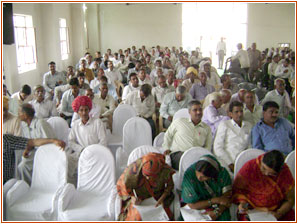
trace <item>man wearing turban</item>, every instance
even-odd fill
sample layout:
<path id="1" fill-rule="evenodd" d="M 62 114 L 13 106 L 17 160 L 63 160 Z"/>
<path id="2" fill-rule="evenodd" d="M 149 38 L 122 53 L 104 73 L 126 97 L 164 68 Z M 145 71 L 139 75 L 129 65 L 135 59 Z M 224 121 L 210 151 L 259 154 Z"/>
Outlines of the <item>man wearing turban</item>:
<path id="1" fill-rule="evenodd" d="M 186 72 L 186 77 L 187 79 L 182 82 L 182 85 L 186 87 L 186 90 L 188 93 L 191 88 L 193 84 L 198 83 L 199 83 L 198 73 L 197 69 L 196 69 L 193 67 L 189 67 Z"/>

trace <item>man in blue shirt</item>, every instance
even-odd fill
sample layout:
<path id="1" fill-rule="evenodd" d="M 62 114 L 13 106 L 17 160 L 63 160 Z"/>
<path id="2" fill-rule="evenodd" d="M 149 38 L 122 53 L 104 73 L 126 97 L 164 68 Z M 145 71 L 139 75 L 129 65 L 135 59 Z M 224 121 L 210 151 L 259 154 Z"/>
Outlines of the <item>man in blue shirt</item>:
<path id="1" fill-rule="evenodd" d="M 276 149 L 280 151 L 285 154 L 289 154 L 294 148 L 295 144 L 295 134 L 294 130 L 289 121 L 283 118 L 278 117 L 279 107 L 277 103 L 272 101 L 267 101 L 263 106 L 263 118 L 253 127 L 252 132 L 252 144 L 253 148 L 261 149 L 265 151 L 270 151 Z"/>

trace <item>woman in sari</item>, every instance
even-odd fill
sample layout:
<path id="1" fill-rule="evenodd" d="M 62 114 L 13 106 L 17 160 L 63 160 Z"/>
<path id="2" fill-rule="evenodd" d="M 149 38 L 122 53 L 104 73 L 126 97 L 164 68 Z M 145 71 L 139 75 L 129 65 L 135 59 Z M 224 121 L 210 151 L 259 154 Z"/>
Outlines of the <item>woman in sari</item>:
<path id="1" fill-rule="evenodd" d="M 172 191 L 174 187 L 172 176 L 175 171 L 165 163 L 165 159 L 164 155 L 156 153 L 149 153 L 128 166 L 120 177 L 117 183 L 117 190 L 121 200 L 121 211 L 119 217 L 118 216 L 119 221 L 142 221 L 141 217 L 137 209 L 133 207 L 134 204 L 138 204 L 142 201 L 151 197 L 153 197 L 157 202 L 156 206 L 163 205 L 164 208 L 170 220 L 173 220 L 173 215 L 169 207 L 175 197 Z"/>
<path id="2" fill-rule="evenodd" d="M 294 187 L 294 180 L 288 166 L 284 162 L 284 158 L 282 153 L 276 150 L 275 149 L 245 163 L 236 176 L 233 186 L 233 201 L 238 204 L 238 219 L 242 221 L 247 221 L 249 220 L 246 214 L 247 209 L 255 209 L 263 211 L 268 211 L 280 221 L 295 221 L 295 215 L 292 209 L 295 200 Z"/>
<path id="3" fill-rule="evenodd" d="M 231 219 L 229 211 L 230 203 L 231 191 L 232 189 L 230 176 L 225 168 L 221 167 L 220 163 L 211 155 L 203 155 L 199 160 L 199 161 L 190 166 L 185 172 L 182 184 L 182 198 L 183 202 L 187 204 L 191 209 L 203 210 L 204 209 L 206 210 L 205 214 L 208 214 L 212 220 L 223 221 L 228 221 Z"/>

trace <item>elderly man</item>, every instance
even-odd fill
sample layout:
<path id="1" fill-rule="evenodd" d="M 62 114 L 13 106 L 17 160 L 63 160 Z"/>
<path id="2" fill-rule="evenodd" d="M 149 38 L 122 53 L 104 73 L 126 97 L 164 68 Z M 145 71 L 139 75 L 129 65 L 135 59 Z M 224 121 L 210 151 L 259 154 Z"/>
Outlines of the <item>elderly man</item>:
<path id="1" fill-rule="evenodd" d="M 263 104 L 269 101 L 273 101 L 277 103 L 278 104 L 280 109 L 279 112 L 281 117 L 287 118 L 290 112 L 295 110 L 294 109 L 293 107 L 292 107 L 289 95 L 285 89 L 285 81 L 282 79 L 279 78 L 274 81 L 275 85 L 275 90 L 273 90 L 267 93 L 265 97 L 262 101 L 262 105 Z"/>
<path id="2" fill-rule="evenodd" d="M 152 116 L 155 111 L 155 103 L 154 98 L 151 94 L 151 87 L 149 84 L 145 84 L 141 86 L 140 90 L 132 92 L 128 95 L 125 104 L 128 104 L 134 107 L 137 113 L 137 116 L 141 117 L 147 120 L 149 123 L 151 127 L 152 131 L 152 138 L 156 137 L 155 136 L 155 124 L 152 118 Z"/>
<path id="3" fill-rule="evenodd" d="M 231 98 L 231 102 L 236 101 L 240 101 L 238 102 L 244 103 L 244 96 L 246 92 L 246 89 L 240 89 L 238 92 L 233 94 Z"/>
<path id="4" fill-rule="evenodd" d="M 248 52 L 242 49 L 243 47 L 241 43 L 238 43 L 237 46 L 238 51 L 235 56 L 232 57 L 232 61 L 236 60 L 237 59 L 239 60 L 242 71 L 246 80 L 248 81 L 248 76 L 247 78 L 249 67 L 250 67 L 250 63 L 249 59 Z"/>
<path id="5" fill-rule="evenodd" d="M 295 132 L 290 122 L 283 118 L 279 118 L 279 106 L 276 102 L 272 101 L 267 101 L 263 106 L 263 118 L 253 127 L 252 134 L 252 147 L 266 151 L 266 152 L 274 149 L 278 150 L 287 155 L 294 149 L 295 145 Z"/>
<path id="6" fill-rule="evenodd" d="M 200 82 L 198 83 L 193 84 L 189 92 L 193 99 L 195 99 L 201 102 L 203 102 L 206 96 L 211 93 L 215 91 L 215 88 L 207 83 L 207 76 L 205 72 L 203 71 L 202 70 L 199 74 L 199 78 Z"/>
<path id="7" fill-rule="evenodd" d="M 136 73 L 135 74 L 134 72 L 129 74 L 129 83 L 128 85 L 124 87 L 122 95 L 122 100 L 125 101 L 127 96 L 130 92 L 137 91 L 140 89 L 139 82 L 139 80 Z"/>
<path id="8" fill-rule="evenodd" d="M 229 119 L 229 117 L 222 115 L 221 114 L 219 109 L 221 108 L 222 103 L 222 99 L 220 94 L 216 92 L 215 92 L 211 94 L 210 100 L 211 104 L 204 109 L 202 120 L 205 123 L 211 128 L 212 134 L 214 136 L 218 126 L 220 122 L 224 121 Z"/>
<path id="9" fill-rule="evenodd" d="M 3 96 L 3 134 L 11 134 L 17 136 L 21 136 L 22 134 L 21 125 L 20 121 L 17 116 L 14 115 L 9 112 L 9 100 L 10 100 L 7 96 Z"/>
<path id="10" fill-rule="evenodd" d="M 55 139 L 30 139 L 18 136 L 16 136 L 9 134 L 4 134 L 3 137 L 3 171 L 2 169 L 3 175 L 3 184 L 4 184 L 10 179 L 14 177 L 15 171 L 15 159 L 14 161 L 16 151 L 24 151 L 24 156 L 28 156 L 28 155 L 33 148 L 52 143 L 64 149 L 65 145 L 66 144 L 62 141 Z"/>
<path id="11" fill-rule="evenodd" d="M 156 105 L 155 103 L 157 109 L 159 110 L 160 106 L 163 101 L 164 98 L 167 93 L 174 92 L 175 90 L 176 89 L 172 86 L 168 86 L 166 82 L 166 77 L 163 75 L 161 75 L 158 79 L 158 86 L 154 87 L 152 90 L 152 94 L 155 100 Z"/>
<path id="12" fill-rule="evenodd" d="M 230 75 L 226 74 L 224 74 L 220 77 L 221 83 L 221 88 L 219 89 L 227 89 L 231 90 L 232 94 L 238 93 L 239 89 L 238 85 L 232 82 L 231 79 Z"/>
<path id="13" fill-rule="evenodd" d="M 46 98 L 50 97 L 52 100 L 52 98 L 54 95 L 54 91 L 55 87 L 61 85 L 66 84 L 66 79 L 63 73 L 59 72 L 56 71 L 56 65 L 53 61 L 48 64 L 49 68 L 50 71 L 44 74 L 43 79 L 43 85 L 46 91 Z"/>
<path id="14" fill-rule="evenodd" d="M 186 88 L 185 87 L 181 85 L 182 86 L 178 86 L 175 92 L 173 92 L 166 94 L 162 103 L 160 107 L 160 114 L 163 118 L 164 127 L 167 128 L 169 127 L 172 121 L 174 115 L 178 110 L 183 108 L 187 108 L 188 103 L 192 100 L 192 98 L 190 94 L 186 92 Z"/>
<path id="15" fill-rule="evenodd" d="M 243 116 L 243 120 L 249 122 L 253 127 L 262 117 L 262 106 L 260 105 L 256 105 L 255 102 L 255 93 L 251 91 L 247 91 L 244 96 L 244 101 Z"/>
<path id="16" fill-rule="evenodd" d="M 56 107 L 54 102 L 48 99 L 45 99 L 45 90 L 43 86 L 42 85 L 38 85 L 34 87 L 34 94 L 35 98 L 34 100 L 29 102 L 33 107 L 35 111 L 35 116 L 38 118 L 47 119 L 53 116 L 57 116 L 58 114 Z"/>
<path id="17" fill-rule="evenodd" d="M 170 154 L 172 166 L 174 169 L 179 170 L 179 165 L 180 159 L 183 153 L 192 147 L 202 147 L 207 149 L 211 151 L 212 140 L 212 136 L 211 129 L 203 122 L 201 120 L 203 112 L 201 103 L 197 100 L 193 100 L 188 103 L 188 107 L 190 118 L 181 118 L 174 121 L 168 129 L 165 134 L 163 148 L 166 149 L 165 154 Z"/>
<path id="18" fill-rule="evenodd" d="M 287 89 L 288 94 L 291 94 L 292 90 L 292 88 L 289 82 L 290 77 L 291 79 L 292 74 L 295 74 L 295 72 L 292 66 L 288 64 L 290 63 L 290 61 L 287 57 L 282 63 L 283 64 L 278 65 L 275 71 L 275 77 L 284 79 L 285 81 L 286 87 L 286 91 Z M 295 62 L 294 63 L 295 65 Z"/>
<path id="19" fill-rule="evenodd" d="M 229 107 L 232 93 L 231 94 L 231 90 L 227 89 L 223 89 L 219 91 L 220 94 L 222 98 L 222 104 L 221 109 L 224 110 L 223 115 L 227 115 L 229 111 Z"/>
<path id="20" fill-rule="evenodd" d="M 23 104 L 19 111 L 19 118 L 22 122 L 21 123 L 21 127 L 23 135 L 23 137 L 35 139 L 38 138 L 56 138 L 54 131 L 50 125 L 50 124 L 45 121 L 46 120 L 36 118 L 34 109 L 31 104 Z M 27 159 L 23 157 L 21 162 L 18 167 L 18 169 L 22 179 L 26 181 L 30 186 L 31 182 L 33 166 L 33 161 L 35 153 L 35 151 L 32 151 L 30 155 L 29 154 Z"/>
<path id="21" fill-rule="evenodd" d="M 182 85 L 186 87 L 186 91 L 189 92 L 193 85 L 199 83 L 200 81 L 198 77 L 198 73 L 197 69 L 196 69 L 193 67 L 188 67 L 187 71 L 186 72 L 186 77 L 187 79 L 182 82 Z"/>
<path id="22" fill-rule="evenodd" d="M 250 146 L 251 138 L 251 132 L 252 126 L 249 122 L 243 121 L 243 104 L 237 101 L 235 101 L 230 104 L 229 111 L 229 115 L 232 119 L 221 122 L 218 127 L 214 141 L 214 154 L 228 165 L 231 171 L 234 172 L 234 165 L 236 158 L 239 154 Z"/>

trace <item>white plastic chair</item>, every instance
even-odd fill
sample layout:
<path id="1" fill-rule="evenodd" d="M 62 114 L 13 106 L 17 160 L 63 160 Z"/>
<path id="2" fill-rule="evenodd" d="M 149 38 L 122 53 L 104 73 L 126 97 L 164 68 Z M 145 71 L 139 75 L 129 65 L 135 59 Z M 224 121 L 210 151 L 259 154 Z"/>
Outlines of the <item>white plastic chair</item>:
<path id="1" fill-rule="evenodd" d="M 181 190 L 181 187 L 185 171 L 191 166 L 191 165 L 199 160 L 201 156 L 206 155 L 212 155 L 214 156 L 210 151 L 204 148 L 198 147 L 193 147 L 191 148 L 182 154 L 179 166 L 178 182 L 176 187 Z"/>
<path id="2" fill-rule="evenodd" d="M 47 121 L 53 129 L 57 138 L 60 140 L 64 141 L 67 145 L 68 140 L 68 136 L 70 131 L 67 121 L 60 117 L 56 116 L 57 117 L 52 117 L 47 120 Z"/>
<path id="3" fill-rule="evenodd" d="M 128 120 L 125 124 L 123 128 L 123 146 L 122 148 L 118 148 L 116 152 L 116 169 L 117 167 L 116 177 L 118 178 L 124 170 L 127 164 L 128 158 L 131 152 L 136 148 L 143 145 L 147 145 L 152 146 L 152 136 L 151 127 L 149 123 L 149 122 L 142 118 L 138 117 L 133 117 Z"/>
<path id="4" fill-rule="evenodd" d="M 161 132 L 154 138 L 153 145 L 153 146 L 157 148 L 161 148 L 164 141 L 164 138 L 165 132 Z"/>
<path id="5" fill-rule="evenodd" d="M 285 162 L 288 166 L 292 174 L 292 175 L 294 178 L 295 180 L 295 167 L 296 157 L 295 150 L 293 151 L 287 155 L 286 160 L 285 158 Z"/>
<path id="6" fill-rule="evenodd" d="M 12 188 L 8 191 L 6 199 L 7 220 L 12 221 L 48 221 L 57 220 L 57 200 L 60 193 L 66 183 L 67 177 L 67 161 L 65 152 L 55 145 L 50 144 L 39 147 L 35 154 L 33 168 L 33 173 L 31 187 L 24 181 L 20 180 L 15 183 Z"/>
<path id="7" fill-rule="evenodd" d="M 162 153 L 159 150 L 152 146 L 147 145 L 143 145 L 143 146 L 138 147 L 131 152 L 128 158 L 127 166 L 129 165 L 138 159 L 147 154 L 152 152 L 155 153 Z"/>
<path id="8" fill-rule="evenodd" d="M 122 146 L 123 140 L 123 128 L 127 120 L 128 120 L 133 117 L 137 116 L 136 110 L 130 105 L 126 104 L 120 104 L 115 110 L 113 114 L 112 134 L 111 132 L 111 135 L 108 131 L 108 137 L 107 135 L 108 141 L 108 147 L 113 151 L 111 152 L 115 153 L 117 148 L 121 146 Z"/>
<path id="9" fill-rule="evenodd" d="M 234 172 L 234 178 L 235 178 L 237 174 L 244 164 L 248 161 L 252 159 L 254 159 L 258 157 L 259 155 L 264 154 L 264 152 L 263 150 L 255 149 L 249 149 L 245 150 L 238 155 L 235 161 Z"/>
<path id="10" fill-rule="evenodd" d="M 175 113 L 173 117 L 173 121 L 179 118 L 190 118 L 190 115 L 187 108 L 183 108 L 181 109 L 180 109 Z"/>
<path id="11" fill-rule="evenodd" d="M 14 185 L 18 180 L 14 178 L 9 180 L 4 184 L 3 189 L 3 220 L 6 221 L 6 197 L 8 192 Z"/>
<path id="12" fill-rule="evenodd" d="M 109 149 L 101 145 L 94 144 L 89 146 L 84 149 L 80 156 L 78 166 L 78 182 L 76 190 L 73 184 L 67 184 L 64 188 L 59 198 L 58 205 L 58 220 L 69 221 L 103 221 L 114 220 L 114 209 L 109 209 L 110 206 L 112 193 L 115 188 L 115 165 L 114 158 Z M 114 203 L 112 207 L 115 207 Z"/>

